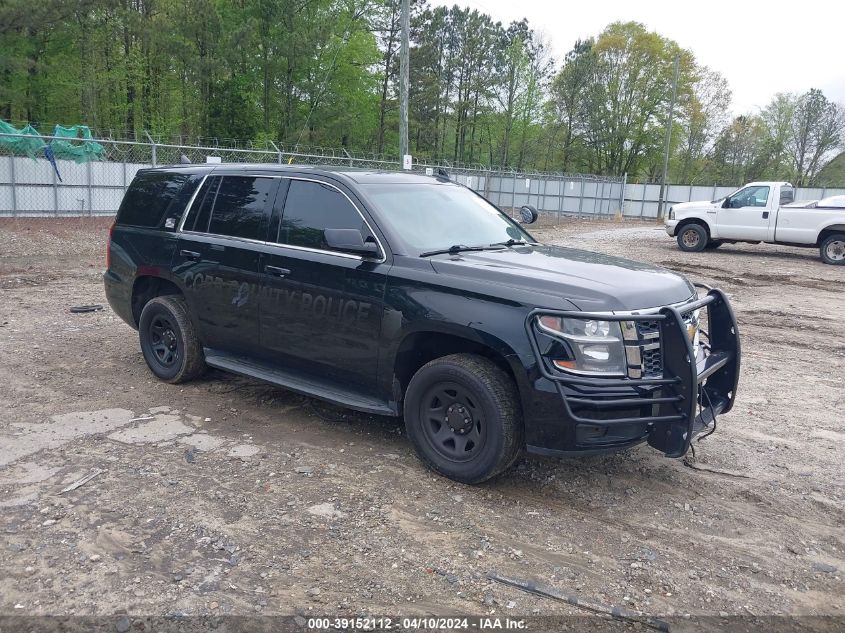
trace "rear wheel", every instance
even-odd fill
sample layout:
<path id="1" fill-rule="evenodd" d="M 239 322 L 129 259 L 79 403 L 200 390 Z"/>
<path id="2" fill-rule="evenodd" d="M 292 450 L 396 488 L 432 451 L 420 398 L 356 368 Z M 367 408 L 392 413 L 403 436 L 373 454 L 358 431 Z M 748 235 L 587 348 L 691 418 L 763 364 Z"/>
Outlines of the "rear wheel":
<path id="1" fill-rule="evenodd" d="M 681 228 L 677 236 L 677 242 L 680 249 L 686 252 L 698 252 L 703 250 L 707 246 L 709 237 L 705 228 L 699 224 L 687 224 Z"/>
<path id="2" fill-rule="evenodd" d="M 845 234 L 832 234 L 824 239 L 820 246 L 820 252 L 821 258 L 825 263 L 835 265 L 845 265 Z"/>
<path id="3" fill-rule="evenodd" d="M 420 458 L 436 472 L 460 482 L 470 484 L 480 483 L 504 471 L 516 461 L 523 446 L 523 425 L 517 389 L 511 377 L 492 361 L 480 356 L 468 354 L 455 354 L 431 361 L 420 369 L 412 378 L 405 394 L 404 413 L 407 432 Z"/>
<path id="4" fill-rule="evenodd" d="M 176 296 L 160 296 L 152 299 L 144 306 L 139 321 L 139 335 L 142 352 L 151 371 L 161 380 L 171 383 L 179 383 L 188 381 L 202 374 L 206 367 L 201 344 L 196 334 L 183 298 Z"/>

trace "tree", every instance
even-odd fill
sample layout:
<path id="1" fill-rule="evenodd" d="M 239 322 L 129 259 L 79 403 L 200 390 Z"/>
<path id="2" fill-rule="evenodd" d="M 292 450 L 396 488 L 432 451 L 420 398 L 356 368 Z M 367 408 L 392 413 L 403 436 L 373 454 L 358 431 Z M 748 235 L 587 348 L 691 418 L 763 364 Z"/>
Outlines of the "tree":
<path id="1" fill-rule="evenodd" d="M 812 183 L 820 169 L 835 150 L 842 146 L 845 129 L 845 110 L 841 105 L 830 102 L 820 90 L 813 89 L 797 98 L 792 114 L 791 131 L 788 143 L 788 150 L 793 164 L 795 175 L 794 179 L 797 187 Z"/>
<path id="2" fill-rule="evenodd" d="M 568 171 L 573 159 L 573 145 L 580 139 L 584 126 L 578 126 L 584 114 L 583 94 L 594 75 L 595 56 L 593 52 L 594 40 L 577 40 L 574 47 L 565 57 L 563 67 L 552 82 L 550 104 L 555 117 L 563 129 L 564 137 L 561 147 L 562 155 L 561 165 L 564 172 Z"/>
<path id="3" fill-rule="evenodd" d="M 744 115 L 735 118 L 732 123 L 723 130 L 717 139 L 713 151 L 714 162 L 717 167 L 714 176 L 718 181 L 735 184 L 741 184 L 755 179 L 759 176 L 764 175 L 765 165 L 765 156 L 764 149 L 767 133 L 764 121 L 758 116 L 748 116 Z"/>
<path id="4" fill-rule="evenodd" d="M 584 90 L 580 110 L 582 133 L 586 145 L 590 151 L 588 168 L 596 173 L 618 175 L 625 173 L 634 174 L 641 170 L 648 155 L 659 151 L 667 119 L 672 81 L 674 57 L 680 57 L 679 95 L 690 91 L 694 61 L 692 54 L 682 49 L 674 42 L 646 29 L 643 25 L 635 22 L 616 23 L 610 25 L 600 34 L 592 48 L 594 58 L 591 75 Z"/>
<path id="5" fill-rule="evenodd" d="M 714 143 L 718 134 L 728 122 L 728 111 L 731 99 L 731 93 L 726 80 L 722 75 L 706 67 L 696 67 L 692 74 L 692 82 L 689 93 L 682 95 L 679 106 L 681 124 L 679 149 L 680 167 L 676 170 L 675 177 L 681 182 L 694 182 L 705 168 L 704 162 Z"/>

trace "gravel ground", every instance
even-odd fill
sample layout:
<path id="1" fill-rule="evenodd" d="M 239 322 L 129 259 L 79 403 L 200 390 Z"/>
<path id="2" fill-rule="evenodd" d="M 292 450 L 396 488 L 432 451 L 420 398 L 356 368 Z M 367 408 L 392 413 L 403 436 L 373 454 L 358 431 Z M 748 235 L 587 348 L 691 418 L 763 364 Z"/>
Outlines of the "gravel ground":
<path id="1" fill-rule="evenodd" d="M 655 223 L 570 221 L 537 231 L 539 239 L 658 263 L 728 291 L 737 312 L 743 343 L 743 371 L 736 408 L 721 419 L 716 433 L 696 446 L 695 468 L 644 447 L 613 455 L 567 460 L 527 458 L 506 475 L 479 487 L 462 486 L 427 472 L 415 457 L 399 421 L 347 412 L 267 385 L 214 371 L 190 385 L 172 386 L 154 380 L 143 362 L 136 334 L 106 307 L 101 278 L 108 220 L 0 220 L 0 556 L 0 615 L 207 614 L 459 614 L 512 616 L 585 614 L 582 609 L 490 582 L 488 572 L 537 581 L 585 599 L 678 619 L 680 629 L 732 628 L 732 616 L 835 615 L 832 631 L 845 619 L 845 529 L 842 413 L 845 406 L 845 345 L 842 335 L 845 269 L 821 264 L 816 251 L 757 245 L 730 245 L 702 254 L 683 254 Z M 104 303 L 103 311 L 74 316 L 69 305 Z M 61 490 L 92 472 L 96 476 L 73 491 Z"/>

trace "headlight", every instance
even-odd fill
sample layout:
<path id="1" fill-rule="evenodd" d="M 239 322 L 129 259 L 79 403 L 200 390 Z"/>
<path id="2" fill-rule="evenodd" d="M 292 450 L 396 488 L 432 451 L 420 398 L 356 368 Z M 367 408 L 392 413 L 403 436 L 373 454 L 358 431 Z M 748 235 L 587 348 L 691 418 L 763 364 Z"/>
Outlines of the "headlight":
<path id="1" fill-rule="evenodd" d="M 619 376 L 626 375 L 627 366 L 621 329 L 619 321 L 608 321 L 542 315 L 537 318 L 537 324 L 540 330 L 561 342 L 551 346 L 543 353 L 558 370 L 586 375 Z"/>
<path id="2" fill-rule="evenodd" d="M 675 219 L 675 215 L 673 207 L 670 207 L 668 218 L 669 220 L 673 220 Z"/>

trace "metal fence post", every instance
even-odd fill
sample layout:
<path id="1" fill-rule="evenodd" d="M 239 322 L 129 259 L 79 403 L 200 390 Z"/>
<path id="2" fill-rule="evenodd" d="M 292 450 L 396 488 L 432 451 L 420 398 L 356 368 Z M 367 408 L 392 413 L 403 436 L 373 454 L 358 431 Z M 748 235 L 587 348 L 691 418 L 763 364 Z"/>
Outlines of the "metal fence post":
<path id="1" fill-rule="evenodd" d="M 92 164 L 90 160 L 86 162 L 87 187 L 89 214 L 89 216 L 93 214 L 93 210 L 92 179 L 93 181 L 92 172 Z"/>
<path id="2" fill-rule="evenodd" d="M 277 156 L 277 162 L 281 165 L 283 161 L 282 153 L 276 144 L 271 140 L 269 142 L 272 147 L 276 150 Z"/>
<path id="3" fill-rule="evenodd" d="M 56 171 L 55 169 L 51 169 L 52 182 L 53 186 L 53 197 L 54 211 L 54 215 L 58 216 L 59 212 L 58 187 L 58 183 Z"/>
<path id="4" fill-rule="evenodd" d="M 627 182 L 627 172 L 625 172 L 623 176 L 622 188 L 620 196 L 620 216 L 624 217 L 625 213 L 624 214 L 625 206 L 625 194 Z"/>
<path id="5" fill-rule="evenodd" d="M 565 192 L 565 180 L 561 178 L 559 188 L 559 198 L 558 207 L 557 220 L 556 224 L 560 224 L 561 217 L 563 209 L 563 205 Z"/>
<path id="6" fill-rule="evenodd" d="M 151 157 L 152 167 L 157 167 L 157 154 L 156 143 L 147 131 L 145 131 L 145 135 L 146 135 L 151 145 Z"/>
<path id="7" fill-rule="evenodd" d="M 579 195 L 578 216 L 579 220 L 582 216 L 583 209 L 584 189 L 584 177 L 580 175 L 580 190 Z"/>
<path id="8" fill-rule="evenodd" d="M 594 214 L 596 214 L 596 203 L 598 203 L 598 214 L 599 216 L 603 215 L 603 209 L 602 209 L 605 199 L 605 191 L 606 181 L 602 180 L 600 194 L 597 190 L 598 197 L 594 198 L 593 209 Z"/>
<path id="9" fill-rule="evenodd" d="M 12 211 L 13 217 L 17 215 L 18 206 L 17 205 L 17 187 L 15 167 L 15 156 L 9 156 L 10 166 L 11 185 Z"/>
<path id="10" fill-rule="evenodd" d="M 539 210 L 543 210 L 545 207 L 546 195 L 548 179 L 544 177 L 543 182 L 542 198 L 538 199 L 539 205 Z"/>
<path id="11" fill-rule="evenodd" d="M 515 207 L 515 198 L 516 184 L 517 178 L 515 172 L 513 172 L 512 177 L 512 194 L 511 213 L 512 217 Z"/>

